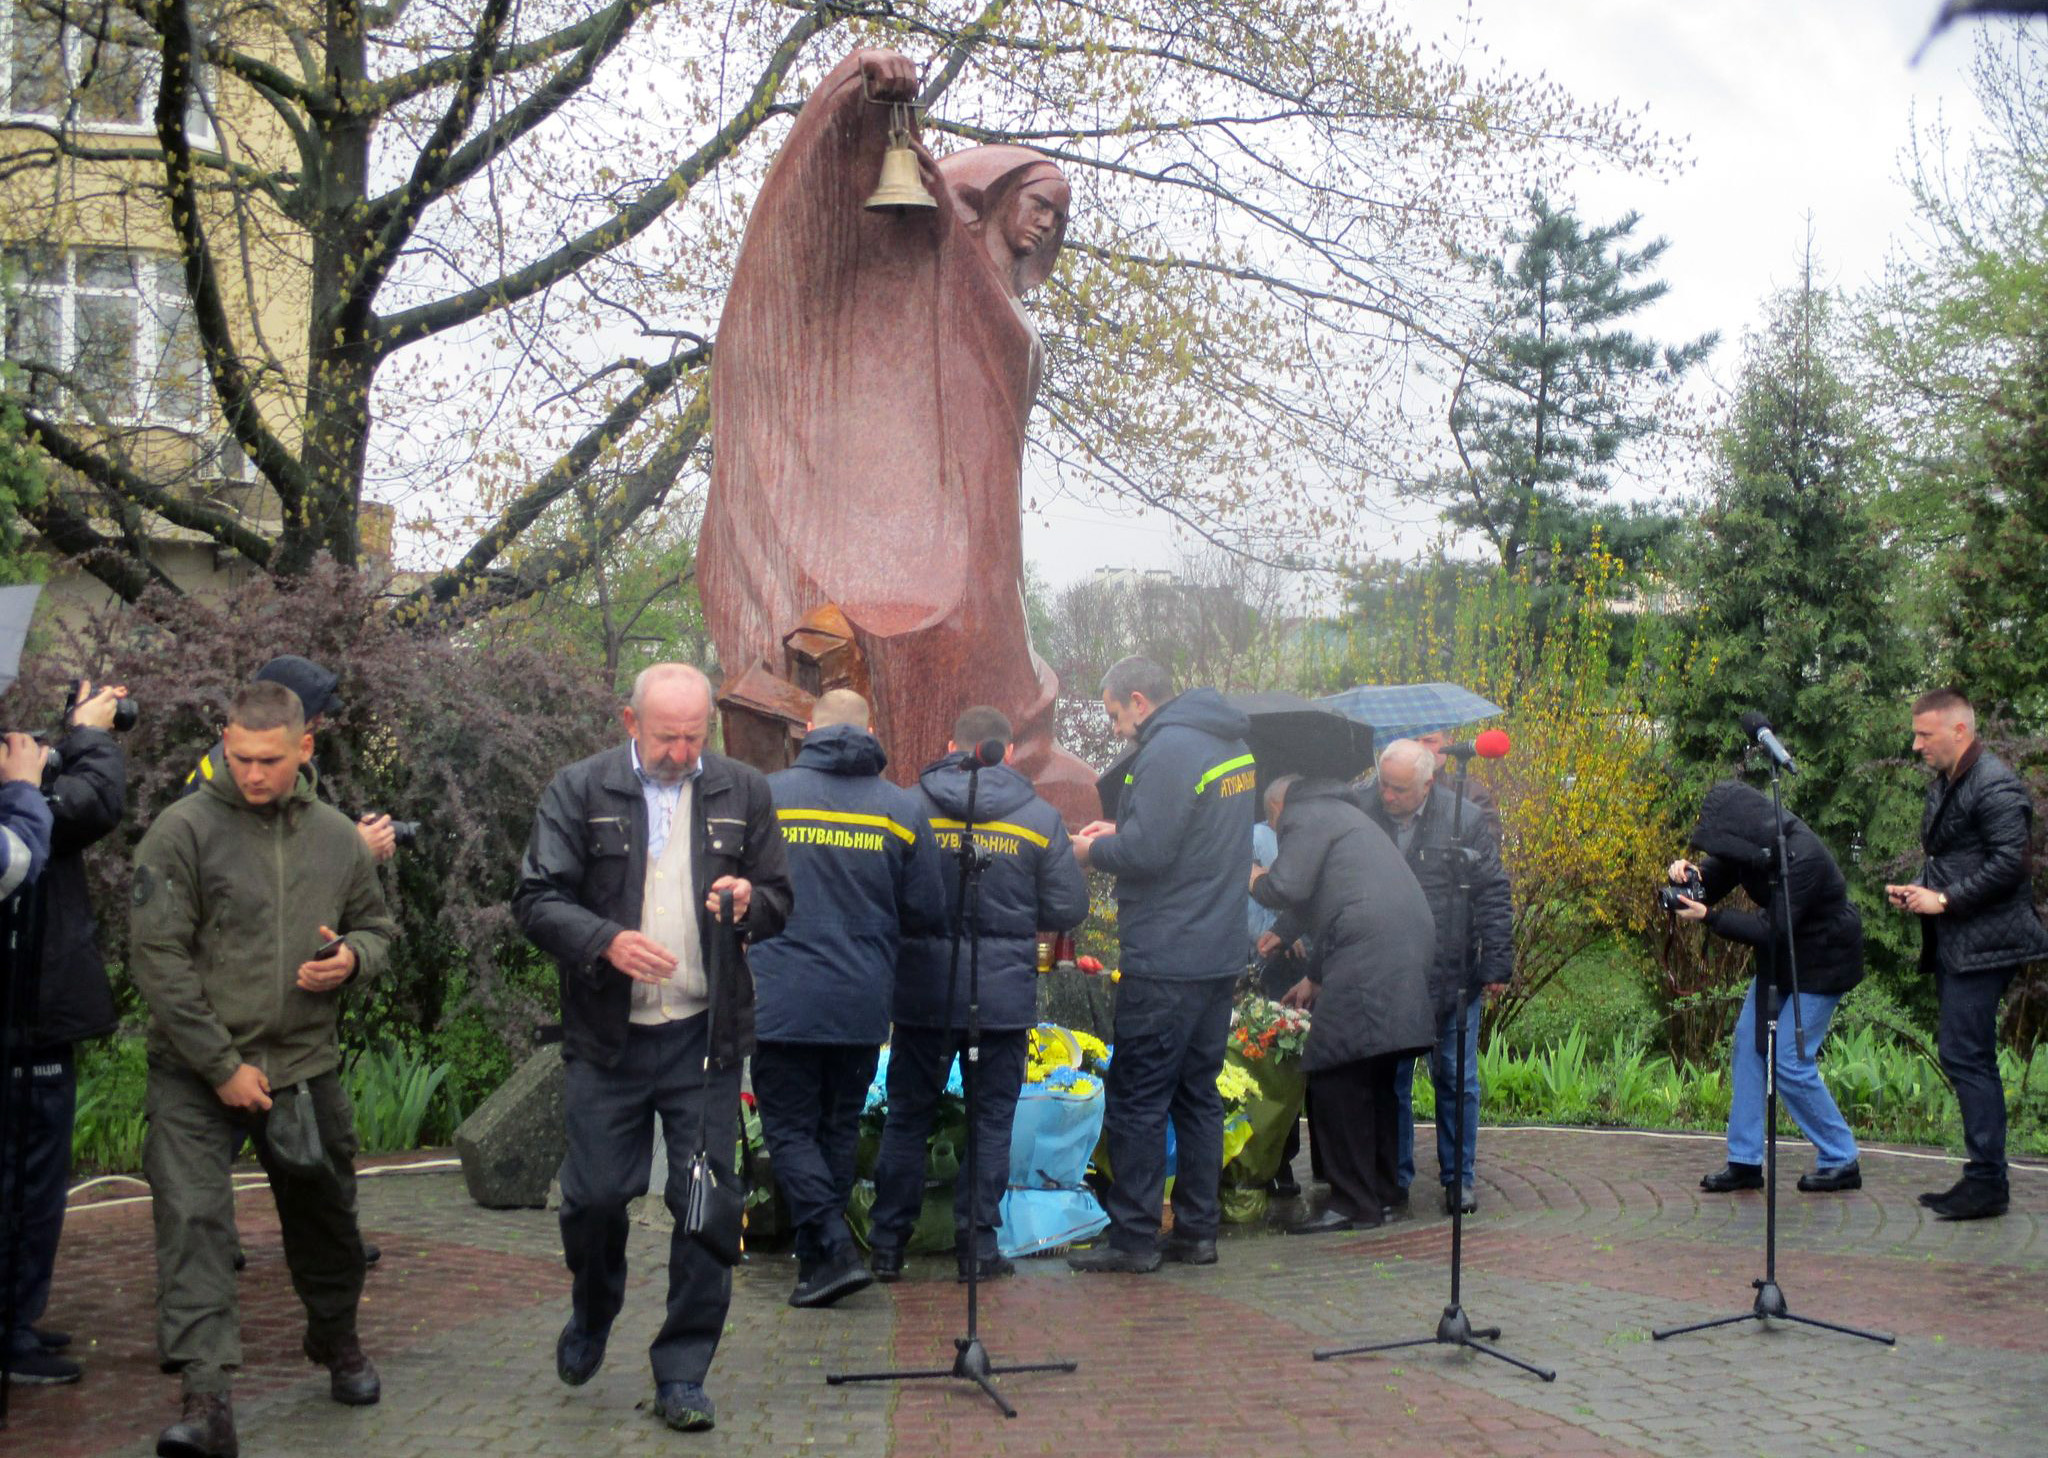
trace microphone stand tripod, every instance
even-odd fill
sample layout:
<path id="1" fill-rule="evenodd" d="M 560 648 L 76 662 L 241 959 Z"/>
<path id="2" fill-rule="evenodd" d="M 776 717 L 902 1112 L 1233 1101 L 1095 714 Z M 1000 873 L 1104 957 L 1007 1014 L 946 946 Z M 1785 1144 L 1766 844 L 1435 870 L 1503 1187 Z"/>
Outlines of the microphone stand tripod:
<path id="1" fill-rule="evenodd" d="M 1764 1111 L 1766 1220 L 1765 1225 L 1765 1274 L 1751 1282 L 1757 1293 L 1750 1311 L 1652 1331 L 1654 1340 L 1750 1321 L 1789 1321 L 1894 1346 L 1895 1335 L 1831 1322 L 1790 1312 L 1776 1276 L 1777 1116 L 1778 1109 L 1776 1071 L 1781 1003 L 1775 977 L 1757 979 L 1758 1017 L 1763 1020 L 1766 1093 Z M 1781 919 L 1783 951 L 1791 985 L 1796 1055 L 1804 1058 L 1803 1016 L 1800 1009 L 1789 885 L 1789 867 L 1779 765 L 1774 757 L 1770 763 L 1776 842 L 1772 866 L 1773 896 Z M 1781 944 L 1774 928 L 1773 948 Z"/>
<path id="2" fill-rule="evenodd" d="M 976 798 L 984 751 L 977 746 L 968 762 L 969 786 L 958 852 L 957 902 L 959 909 L 952 936 L 948 983 L 946 1028 L 950 1034 L 963 938 L 968 946 L 968 1002 L 963 1079 L 967 1125 L 966 1157 L 959 1176 L 969 1180 L 966 1333 L 954 1339 L 955 1356 L 950 1367 L 827 1375 L 827 1384 L 954 1378 L 975 1383 L 1008 1419 L 1019 1414 L 993 1384 L 994 1376 L 1033 1372 L 1076 1372 L 1079 1363 L 1069 1360 L 1007 1365 L 994 1365 L 978 1333 L 978 1291 L 982 1259 L 979 1248 L 981 1225 L 981 1184 L 978 1159 L 980 1028 L 978 960 L 980 878 L 990 858 L 974 841 Z"/>
<path id="3" fill-rule="evenodd" d="M 1557 1373 L 1487 1345 L 1501 1336 L 1500 1327 L 1474 1328 L 1461 1302 L 1462 1231 L 1464 1208 L 1461 1185 L 1465 1136 L 1463 1106 L 1467 1066 L 1468 994 L 1476 971 L 1471 933 L 1472 857 L 1462 844 L 1462 814 L 1472 745 L 1456 745 L 1445 751 L 1458 760 L 1451 835 L 1458 873 L 1455 921 L 1460 951 L 1456 1017 L 1455 1100 L 1449 1110 L 1439 1101 L 1437 1120 L 1450 1119 L 1453 1125 L 1452 1232 L 1449 1300 L 1431 1337 L 1317 1349 L 1312 1355 L 1317 1362 L 1348 1355 L 1438 1344 L 1466 1347 L 1533 1374 L 1547 1382 L 1554 1381 Z"/>

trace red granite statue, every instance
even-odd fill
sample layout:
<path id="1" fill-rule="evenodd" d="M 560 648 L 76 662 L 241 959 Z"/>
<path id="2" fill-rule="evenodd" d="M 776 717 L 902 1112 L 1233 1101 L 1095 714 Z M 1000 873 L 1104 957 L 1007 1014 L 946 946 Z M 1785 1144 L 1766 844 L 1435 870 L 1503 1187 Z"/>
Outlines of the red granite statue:
<path id="1" fill-rule="evenodd" d="M 862 49 L 835 66 L 806 103 L 755 202 L 718 332 L 712 384 L 714 467 L 699 556 L 704 609 L 730 682 L 752 669 L 781 673 L 784 637 L 810 612 L 834 604 L 853 629 L 893 772 L 906 781 L 944 750 L 956 712 L 978 702 L 1002 708 L 1016 726 L 1017 766 L 1073 824 L 1097 815 L 1093 771 L 1051 743 L 1057 679 L 1032 649 L 1022 590 L 1020 480 L 1027 419 L 1040 381 L 1042 346 L 1019 298 L 1049 276 L 1066 227 L 1070 189 L 1052 161 L 1022 146 L 978 146 L 935 161 L 918 147 L 920 173 L 937 206 L 896 215 L 863 208 L 879 177 L 895 102 L 914 95 L 916 68 L 895 52 Z"/>

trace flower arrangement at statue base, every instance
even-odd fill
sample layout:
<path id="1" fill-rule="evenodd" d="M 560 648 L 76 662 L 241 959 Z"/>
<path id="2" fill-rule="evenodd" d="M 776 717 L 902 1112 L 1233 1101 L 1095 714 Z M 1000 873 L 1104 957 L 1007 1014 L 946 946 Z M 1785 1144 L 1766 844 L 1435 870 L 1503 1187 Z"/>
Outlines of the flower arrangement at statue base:
<path id="1" fill-rule="evenodd" d="M 1311 1022 L 1308 1011 L 1287 1008 L 1251 989 L 1239 994 L 1234 1007 L 1220 1087 L 1227 1078 L 1238 1095 L 1234 1100 L 1226 1088 L 1226 1133 L 1221 1194 L 1222 1216 L 1227 1223 L 1252 1223 L 1264 1218 L 1268 1204 L 1267 1186 L 1278 1172 L 1289 1135 L 1302 1114 L 1306 1083 L 1301 1061 Z M 1232 1146 L 1231 1121 L 1241 1120 L 1246 1131 Z"/>
<path id="2" fill-rule="evenodd" d="M 1026 1074 L 1011 1127 L 1008 1186 L 1000 1207 L 999 1250 L 1011 1257 L 1055 1249 L 1101 1232 L 1108 1219 L 1084 1181 L 1090 1153 L 1099 1138 L 1105 1101 L 1100 1074 L 1111 1057 L 1108 1047 L 1088 1033 L 1043 1024 L 1029 1032 Z M 906 1247 L 912 1254 L 950 1252 L 955 1246 L 954 1200 L 958 1175 L 966 1157 L 966 1110 L 960 1061 L 955 1057 L 928 1142 L 923 1205 Z M 858 1179 L 846 1212 L 855 1236 L 865 1243 L 875 1195 L 872 1176 L 887 1115 L 888 1049 L 884 1049 L 863 1109 L 857 1164 Z"/>

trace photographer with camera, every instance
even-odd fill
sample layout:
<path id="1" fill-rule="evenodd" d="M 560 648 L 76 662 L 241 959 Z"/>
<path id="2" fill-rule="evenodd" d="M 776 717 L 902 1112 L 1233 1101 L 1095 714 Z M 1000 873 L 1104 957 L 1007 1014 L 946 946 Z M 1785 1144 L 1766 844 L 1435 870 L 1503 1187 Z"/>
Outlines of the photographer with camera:
<path id="1" fill-rule="evenodd" d="M 1797 816 L 1785 815 L 1786 876 L 1782 892 L 1774 874 L 1778 837 L 1771 798 L 1748 785 L 1726 780 L 1708 790 L 1689 844 L 1705 854 L 1703 861 L 1674 860 L 1659 902 L 1678 920 L 1703 923 L 1714 934 L 1756 949 L 1756 969 L 1734 1032 L 1732 1086 L 1725 1167 L 1702 1178 L 1700 1188 L 1714 1193 L 1763 1188 L 1765 1073 L 1761 1025 L 1768 1021 L 1769 1007 L 1793 992 L 1792 970 L 1784 957 L 1786 902 L 1798 979 L 1798 1038 L 1779 1036 L 1776 1088 L 1798 1126 L 1817 1149 L 1816 1168 L 1797 1181 L 1803 1193 L 1853 1190 L 1862 1187 L 1857 1143 L 1818 1073 L 1816 1057 L 1837 1004 L 1864 976 L 1861 917 L 1849 903 L 1845 878 L 1817 836 Z M 1715 906 L 1739 885 L 1760 910 L 1748 911 Z"/>
<path id="2" fill-rule="evenodd" d="M 134 723 L 125 686 L 101 687 L 80 679 L 67 705 L 63 736 L 55 747 L 56 773 L 38 797 L 50 816 L 49 859 L 42 877 L 44 899 L 40 951 L 25 1005 L 27 1022 L 19 1042 L 21 1057 L 8 1071 L 18 1100 L 12 1136 L 22 1142 L 0 1169 L 0 1209 L 17 1209 L 11 1183 L 18 1167 L 23 1183 L 19 1198 L 21 1249 L 17 1262 L 8 1366 L 13 1381 L 49 1384 L 76 1382 L 83 1369 L 62 1353 L 70 1338 L 35 1325 L 46 1309 L 65 1210 L 77 1092 L 75 1045 L 113 1032 L 117 1018 L 88 896 L 84 851 L 115 828 L 125 812 L 126 755 L 112 731 Z M 44 770 L 39 761 L 28 788 L 39 786 Z"/>

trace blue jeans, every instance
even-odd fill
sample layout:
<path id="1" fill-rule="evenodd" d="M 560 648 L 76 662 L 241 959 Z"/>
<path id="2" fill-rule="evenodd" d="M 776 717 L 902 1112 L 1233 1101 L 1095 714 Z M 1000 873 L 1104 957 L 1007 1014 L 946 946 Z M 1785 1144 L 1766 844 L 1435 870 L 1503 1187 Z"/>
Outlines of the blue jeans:
<path id="1" fill-rule="evenodd" d="M 1446 1114 L 1454 1102 L 1457 1046 L 1455 1010 L 1439 1017 L 1437 1043 L 1431 1054 L 1431 1075 L 1436 1097 L 1436 1125 L 1440 1180 L 1446 1187 L 1452 1183 L 1449 1173 L 1454 1164 L 1453 1129 Z M 1480 1092 L 1477 1067 L 1480 1007 L 1468 1004 L 1465 1057 L 1464 1138 L 1460 1175 L 1462 1184 L 1473 1185 Z M 1414 1179 L 1414 1123 L 1412 1095 L 1416 1059 L 1402 1059 L 1396 1066 L 1394 1076 L 1399 1107 L 1397 1117 L 1397 1183 L 1405 1192 Z"/>
<path id="2" fill-rule="evenodd" d="M 1818 1072 L 1816 1057 L 1841 994 L 1800 993 L 1798 1002 L 1804 1032 L 1805 1056 L 1800 1057 L 1789 1003 L 1781 1011 L 1778 1023 L 1777 1091 L 1788 1112 L 1817 1150 L 1817 1168 L 1830 1171 L 1858 1160 L 1857 1144 Z M 1764 1157 L 1765 1062 L 1757 1043 L 1757 982 L 1752 978 L 1733 1037 L 1732 1097 L 1727 1136 L 1728 1158 L 1732 1163 L 1760 1165 Z"/>

